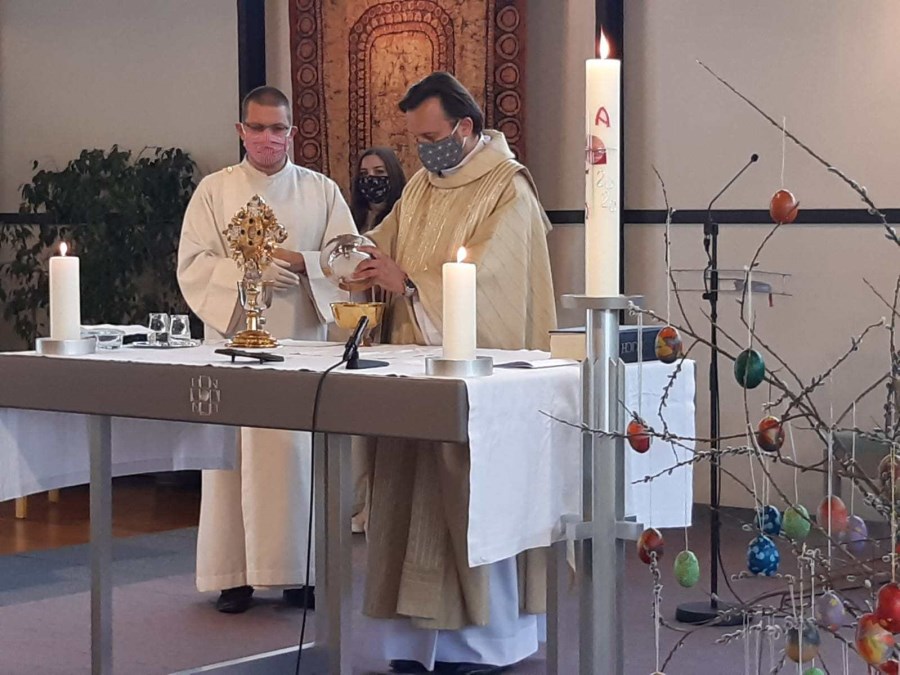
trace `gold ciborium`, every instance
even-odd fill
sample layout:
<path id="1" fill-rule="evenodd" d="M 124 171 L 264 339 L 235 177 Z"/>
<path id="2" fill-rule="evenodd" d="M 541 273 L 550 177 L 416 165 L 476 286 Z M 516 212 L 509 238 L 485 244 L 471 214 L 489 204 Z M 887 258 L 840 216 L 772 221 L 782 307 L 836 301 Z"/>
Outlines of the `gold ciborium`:
<path id="1" fill-rule="evenodd" d="M 362 303 L 352 302 L 331 302 L 331 309 L 338 327 L 352 333 L 358 324 L 361 317 L 365 315 L 368 319 L 367 335 L 363 339 L 363 345 L 368 346 L 372 344 L 369 336 L 373 333 L 375 328 L 379 326 L 382 320 L 385 308 L 385 302 L 366 302 Z"/>
<path id="2" fill-rule="evenodd" d="M 228 346 L 239 348 L 272 348 L 279 344 L 264 328 L 265 320 L 262 313 L 271 306 L 273 289 L 271 282 L 262 281 L 262 272 L 271 263 L 273 250 L 287 238 L 287 231 L 278 222 L 272 210 L 259 195 L 254 195 L 248 203 L 237 212 L 224 232 L 232 252 L 232 257 L 243 271 L 243 278 L 238 284 L 239 301 L 245 313 L 246 328 L 234 335 Z"/>

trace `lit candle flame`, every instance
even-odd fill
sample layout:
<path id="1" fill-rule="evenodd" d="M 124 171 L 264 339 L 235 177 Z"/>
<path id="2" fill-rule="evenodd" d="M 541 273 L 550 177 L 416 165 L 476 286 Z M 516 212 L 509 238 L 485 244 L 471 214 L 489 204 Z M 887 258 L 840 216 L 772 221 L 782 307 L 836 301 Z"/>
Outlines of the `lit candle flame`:
<path id="1" fill-rule="evenodd" d="M 601 28 L 599 43 L 598 48 L 599 55 L 601 59 L 608 59 L 610 52 L 610 46 L 608 41 Z"/>
<path id="2" fill-rule="evenodd" d="M 466 251 L 465 247 L 461 247 L 458 249 L 457 256 L 457 263 L 461 263 L 465 260 L 466 256 Z"/>
<path id="3" fill-rule="evenodd" d="M 61 256 L 66 256 L 68 247 L 66 243 L 65 242 L 61 242 L 59 247 L 59 251 Z"/>

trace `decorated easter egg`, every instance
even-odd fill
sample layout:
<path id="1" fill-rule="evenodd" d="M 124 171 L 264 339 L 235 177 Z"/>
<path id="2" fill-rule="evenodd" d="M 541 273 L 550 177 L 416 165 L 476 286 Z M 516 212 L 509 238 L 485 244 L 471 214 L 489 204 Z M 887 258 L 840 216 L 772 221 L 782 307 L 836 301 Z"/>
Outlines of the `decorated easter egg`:
<path id="1" fill-rule="evenodd" d="M 802 637 L 802 645 L 801 647 L 800 634 L 798 627 L 793 627 L 788 630 L 785 649 L 785 654 L 793 661 L 797 663 L 804 663 L 813 659 L 818 656 L 821 639 L 820 634 L 813 619 L 806 619 L 804 623 Z"/>
<path id="2" fill-rule="evenodd" d="M 857 625 L 855 644 L 860 657 L 868 664 L 877 666 L 886 662 L 893 651 L 895 640 L 891 632 L 882 626 L 874 612 L 860 616 Z"/>
<path id="3" fill-rule="evenodd" d="M 864 520 L 859 515 L 850 515 L 848 518 L 847 529 L 842 535 L 842 540 L 846 542 L 848 550 L 855 555 L 862 553 L 865 548 L 868 538 L 868 529 Z"/>
<path id="4" fill-rule="evenodd" d="M 787 537 L 795 541 L 802 541 L 808 536 L 811 526 L 808 510 L 802 505 L 797 505 L 785 510 L 782 520 L 782 533 Z"/>
<path id="5" fill-rule="evenodd" d="M 674 573 L 676 580 L 680 586 L 687 588 L 692 587 L 698 583 L 700 575 L 700 568 L 697 556 L 691 550 L 682 550 L 676 557 L 674 564 Z"/>
<path id="6" fill-rule="evenodd" d="M 737 382 L 746 388 L 751 389 L 755 388 L 763 381 L 765 374 L 765 366 L 763 357 L 758 351 L 751 349 L 746 349 L 739 354 L 734 364 L 734 374 Z"/>
<path id="7" fill-rule="evenodd" d="M 825 671 L 817 667 L 812 667 L 803 671 L 803 675 L 826 675 Z"/>
<path id="8" fill-rule="evenodd" d="M 891 482 L 892 466 L 893 461 L 893 469 L 894 482 L 899 484 L 895 489 L 897 493 L 896 497 L 900 500 L 900 457 L 894 455 L 893 460 L 890 453 L 881 460 L 878 469 L 879 479 L 882 489 L 883 496 L 890 498 L 892 480 Z"/>
<path id="9" fill-rule="evenodd" d="M 900 585 L 892 582 L 884 585 L 878 590 L 875 612 L 874 612 L 880 624 L 892 633 L 896 633 L 900 632 Z"/>
<path id="10" fill-rule="evenodd" d="M 649 450 L 651 443 L 651 437 L 648 432 L 647 427 L 641 419 L 636 417 L 629 422 L 626 431 L 626 437 L 632 449 L 639 453 L 644 453 Z"/>
<path id="11" fill-rule="evenodd" d="M 756 437 L 759 447 L 763 450 L 769 452 L 777 452 L 783 445 L 785 438 L 784 430 L 780 420 L 773 416 L 767 416 L 762 419 L 758 425 Z"/>
<path id="12" fill-rule="evenodd" d="M 900 661 L 893 659 L 880 664 L 877 666 L 877 670 L 882 673 L 885 673 L 889 675 L 898 675 L 900 672 Z"/>
<path id="13" fill-rule="evenodd" d="M 837 632 L 843 625 L 846 619 L 846 611 L 842 599 L 833 591 L 827 591 L 817 598 L 815 602 L 814 613 L 816 619 L 820 626 L 832 632 Z"/>
<path id="14" fill-rule="evenodd" d="M 836 496 L 826 497 L 820 502 L 817 512 L 817 520 L 820 527 L 827 532 L 830 532 L 833 536 L 842 534 L 847 530 L 849 517 L 848 511 L 842 499 Z"/>
<path id="15" fill-rule="evenodd" d="M 781 532 L 782 524 L 782 515 L 779 509 L 771 504 L 764 507 L 757 508 L 757 518 L 756 523 L 765 535 L 776 536 Z"/>
<path id="16" fill-rule="evenodd" d="M 668 364 L 672 363 L 678 359 L 683 353 L 683 342 L 677 329 L 672 326 L 666 326 L 661 329 L 657 335 L 655 346 L 655 353 L 658 360 Z"/>
<path id="17" fill-rule="evenodd" d="M 772 576 L 777 573 L 780 560 L 780 553 L 776 545 L 768 536 L 763 535 L 759 535 L 750 542 L 747 553 L 747 561 L 748 569 L 752 574 L 766 576 Z"/>
<path id="18" fill-rule="evenodd" d="M 769 212 L 774 222 L 788 224 L 793 223 L 798 214 L 799 203 L 791 192 L 787 190 L 781 189 L 776 192 L 772 197 L 770 201 Z"/>
<path id="19" fill-rule="evenodd" d="M 652 560 L 651 554 L 655 552 L 657 562 L 661 559 L 664 553 L 664 542 L 662 534 L 655 528 L 648 528 L 643 531 L 638 540 L 637 545 L 638 554 L 641 560 L 646 564 L 650 564 Z"/>

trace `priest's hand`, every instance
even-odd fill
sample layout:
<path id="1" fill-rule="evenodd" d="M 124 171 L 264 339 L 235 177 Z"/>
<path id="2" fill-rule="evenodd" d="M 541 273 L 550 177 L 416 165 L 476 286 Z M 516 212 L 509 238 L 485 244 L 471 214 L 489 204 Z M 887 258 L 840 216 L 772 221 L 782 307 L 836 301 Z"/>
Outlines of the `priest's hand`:
<path id="1" fill-rule="evenodd" d="M 358 264 L 352 281 L 364 283 L 367 288 L 376 285 L 381 287 L 390 292 L 400 294 L 404 293 L 407 275 L 390 256 L 374 247 L 363 246 L 358 249 L 373 257 Z"/>
<path id="2" fill-rule="evenodd" d="M 272 253 L 274 258 L 288 263 L 287 269 L 296 274 L 306 274 L 306 265 L 304 257 L 301 253 L 287 249 L 281 248 L 276 248 Z"/>
<path id="3" fill-rule="evenodd" d="M 263 282 L 271 282 L 276 290 L 284 290 L 297 287 L 300 283 L 299 276 L 289 270 L 289 263 L 279 258 L 273 258 L 272 263 L 263 270 L 262 277 Z"/>

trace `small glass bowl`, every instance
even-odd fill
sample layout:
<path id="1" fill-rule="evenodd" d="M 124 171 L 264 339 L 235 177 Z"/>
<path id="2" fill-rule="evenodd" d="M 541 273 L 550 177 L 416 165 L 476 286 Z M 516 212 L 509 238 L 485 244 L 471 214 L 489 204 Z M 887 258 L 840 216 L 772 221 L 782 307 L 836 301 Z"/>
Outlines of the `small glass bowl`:
<path id="1" fill-rule="evenodd" d="M 97 349 L 111 350 L 121 348 L 123 344 L 124 331 L 112 328 L 95 328 L 93 329 L 86 329 L 82 331 L 82 338 L 93 337 L 96 339 L 96 345 Z"/>

